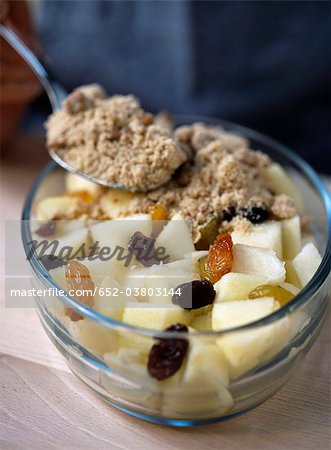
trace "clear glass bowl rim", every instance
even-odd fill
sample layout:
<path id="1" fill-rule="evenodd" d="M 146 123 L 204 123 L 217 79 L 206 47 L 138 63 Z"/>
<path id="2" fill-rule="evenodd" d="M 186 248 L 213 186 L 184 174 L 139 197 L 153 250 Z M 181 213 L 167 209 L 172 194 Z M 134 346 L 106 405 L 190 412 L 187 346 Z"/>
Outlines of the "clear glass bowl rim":
<path id="1" fill-rule="evenodd" d="M 261 133 L 229 121 L 206 116 L 190 115 L 174 116 L 175 122 L 185 123 L 202 122 L 209 124 L 223 126 L 225 129 L 258 141 L 274 149 L 289 160 L 301 171 L 314 187 L 319 194 L 326 213 L 328 239 L 322 261 L 315 275 L 291 302 L 273 313 L 261 319 L 242 326 L 219 331 L 196 332 L 193 336 L 220 337 L 233 332 L 259 328 L 277 321 L 291 313 L 304 304 L 316 293 L 326 280 L 330 272 L 331 262 L 331 197 L 324 183 L 311 166 L 287 147 L 275 140 Z M 124 330 L 146 336 L 162 338 L 169 338 L 178 337 L 177 333 L 139 327 L 111 318 L 84 305 L 68 294 L 58 295 L 63 303 L 90 319 L 102 325 L 113 329 Z M 26 255 L 30 252 L 28 245 L 32 238 L 29 225 L 31 217 L 31 211 L 35 196 L 41 184 L 47 176 L 57 165 L 54 161 L 50 161 L 39 174 L 35 180 L 28 194 L 23 208 L 21 230 L 23 245 Z M 34 272 L 49 288 L 62 289 L 55 281 L 50 278 L 48 273 L 35 254 L 28 260 Z M 185 337 L 185 332 L 180 335 Z"/>

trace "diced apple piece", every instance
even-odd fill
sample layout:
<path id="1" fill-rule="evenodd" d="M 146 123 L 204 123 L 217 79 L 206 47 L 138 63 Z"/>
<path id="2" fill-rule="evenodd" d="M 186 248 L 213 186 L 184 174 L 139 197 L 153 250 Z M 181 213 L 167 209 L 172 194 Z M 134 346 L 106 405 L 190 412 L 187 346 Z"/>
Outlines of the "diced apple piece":
<path id="1" fill-rule="evenodd" d="M 229 363 L 231 378 L 235 378 L 252 369 L 278 352 L 286 342 L 290 332 L 290 322 L 288 318 L 284 318 L 275 323 L 262 327 L 256 329 L 230 332 L 217 340 L 217 344 L 220 348 Z M 213 306 L 212 322 L 214 330 L 222 330 L 237 327 L 260 319 L 270 314 L 279 308 L 279 304 L 271 298 L 262 298 L 258 299 L 218 303 Z"/>
<path id="2" fill-rule="evenodd" d="M 266 174 L 267 180 L 270 187 L 275 194 L 286 194 L 293 198 L 297 209 L 301 214 L 304 210 L 304 203 L 301 194 L 292 180 L 281 166 L 279 163 L 274 163 L 267 169 Z"/>
<path id="3" fill-rule="evenodd" d="M 231 379 L 235 379 L 250 370 L 267 361 L 276 354 L 287 344 L 291 329 L 290 319 L 286 317 L 276 322 L 257 329 L 233 332 L 218 339 L 217 344 L 220 348 L 226 358 L 229 365 Z"/>
<path id="4" fill-rule="evenodd" d="M 217 415 L 229 410 L 233 405 L 233 400 L 231 395 L 227 389 L 228 381 L 228 364 L 222 352 L 217 345 L 208 343 L 190 342 L 189 351 L 184 365 L 176 375 L 161 383 L 163 392 L 162 406 L 162 412 L 173 417 L 181 417 L 186 414 L 186 417 L 193 417 L 206 414 L 209 416 Z"/>
<path id="5" fill-rule="evenodd" d="M 111 219 L 115 219 L 120 217 L 121 213 L 125 212 L 128 208 L 133 199 L 137 194 L 131 192 L 115 189 L 109 189 L 102 197 L 100 201 L 100 205 L 103 210 Z"/>
<path id="6" fill-rule="evenodd" d="M 128 242 L 135 232 L 140 231 L 146 236 L 150 236 L 152 231 L 152 222 L 149 215 L 135 215 L 130 217 L 113 220 L 109 220 L 103 221 L 91 226 L 91 230 L 92 238 L 94 243 L 98 242 L 100 248 L 110 247 L 113 252 L 117 246 L 123 249 L 123 254 L 128 255 Z"/>
<path id="7" fill-rule="evenodd" d="M 122 320 L 126 303 L 130 302 L 134 302 L 134 298 L 129 296 L 125 296 L 125 291 L 122 286 L 118 283 L 116 279 L 111 276 L 106 276 L 108 277 L 104 278 L 97 290 L 95 297 L 94 309 L 109 317 L 113 318 L 117 320 Z"/>
<path id="8" fill-rule="evenodd" d="M 307 243 L 303 248 L 297 256 L 293 260 L 293 266 L 300 281 L 302 288 L 311 280 L 318 268 L 322 260 L 322 259 L 316 247 L 313 243 Z"/>
<path id="9" fill-rule="evenodd" d="M 272 313 L 280 305 L 271 297 L 262 298 L 251 300 L 238 300 L 227 302 L 214 303 L 212 314 L 212 329 L 217 331 L 241 326 L 260 319 Z"/>
<path id="10" fill-rule="evenodd" d="M 151 308 L 149 305 L 135 303 L 133 304 L 127 304 L 123 316 L 123 322 L 136 326 L 163 331 L 164 330 L 171 325 L 175 323 L 189 324 L 192 317 L 192 313 L 181 308 L 173 306 L 169 306 L 164 308 L 158 307 Z M 135 350 L 140 352 L 146 359 L 150 350 L 150 349 L 155 342 L 151 337 L 138 334 L 137 332 L 130 332 L 129 330 L 125 330 L 125 332 L 121 332 L 120 339 L 120 348 L 126 347 L 135 349 Z"/>
<path id="11" fill-rule="evenodd" d="M 192 239 L 192 235 L 190 230 L 185 222 L 180 215 L 175 215 L 173 219 L 168 222 L 162 231 L 159 235 L 156 240 L 156 247 L 164 247 L 166 250 L 166 254 L 169 255 L 170 260 L 173 261 L 183 259 L 185 254 L 191 253 L 195 251 Z"/>
<path id="12" fill-rule="evenodd" d="M 293 265 L 293 262 L 289 260 L 285 262 L 286 276 L 285 281 L 297 287 L 297 288 L 301 288 L 301 284 Z"/>
<path id="13" fill-rule="evenodd" d="M 141 354 L 134 348 L 120 348 L 118 352 L 112 352 L 104 355 L 104 359 L 106 363 L 110 368 L 111 372 L 100 371 L 100 381 L 103 387 L 112 395 L 140 405 L 155 410 L 160 410 L 162 393 L 156 380 L 150 377 L 147 371 L 147 367 L 146 358 L 142 358 Z"/>
<path id="14" fill-rule="evenodd" d="M 60 196 L 48 197 L 40 201 L 37 206 L 36 213 L 36 218 L 39 220 L 51 220 L 57 217 L 70 217 L 80 212 L 81 208 L 81 201 L 79 198 L 62 195 Z"/>
<path id="15" fill-rule="evenodd" d="M 290 260 L 294 258 L 299 252 L 301 248 L 301 230 L 300 217 L 298 216 L 293 217 L 293 218 L 281 221 L 282 231 L 283 255 L 283 259 Z"/>
<path id="16" fill-rule="evenodd" d="M 208 385 L 213 386 L 218 386 L 220 385 L 227 386 L 229 381 L 228 366 L 223 354 L 217 345 L 206 343 L 190 342 L 190 345 L 182 381 L 183 385 L 188 386 L 195 386 L 199 387 Z"/>
<path id="17" fill-rule="evenodd" d="M 192 316 L 192 312 L 179 307 L 170 305 L 164 308 L 158 307 L 150 307 L 150 305 L 138 304 L 128 304 L 124 312 L 123 321 L 132 325 L 157 330 L 163 330 L 175 323 L 179 323 L 187 325 L 191 322 Z"/>
<path id="18" fill-rule="evenodd" d="M 65 178 L 65 182 L 66 190 L 71 193 L 79 191 L 86 191 L 90 194 L 93 199 L 95 199 L 100 196 L 103 191 L 102 187 L 96 183 L 92 182 L 81 176 L 73 173 L 67 172 Z"/>
<path id="19" fill-rule="evenodd" d="M 216 293 L 216 297 L 215 302 L 238 300 L 248 298 L 248 294 L 256 287 L 260 285 L 266 284 L 266 278 L 255 275 L 242 273 L 238 273 L 230 272 L 222 277 L 214 286 Z"/>
<path id="20" fill-rule="evenodd" d="M 79 258 L 84 256 L 88 250 L 89 245 L 88 240 L 88 232 L 87 228 L 82 228 L 77 230 L 62 237 L 57 237 L 58 245 L 56 249 L 52 254 L 56 255 L 65 260 Z"/>
<path id="21" fill-rule="evenodd" d="M 267 248 L 275 251 L 278 258 L 282 259 L 282 230 L 281 223 L 276 221 L 269 221 L 262 224 L 254 226 L 251 232 L 244 233 L 237 231 L 233 231 L 231 234 L 232 240 L 234 244 L 241 244 L 248 245 L 256 247 Z"/>
<path id="22" fill-rule="evenodd" d="M 70 321 L 68 328 L 70 333 L 78 342 L 89 350 L 96 353 L 100 355 L 113 351 L 117 348 L 118 340 L 117 331 L 109 329 L 104 326 L 98 324 L 86 318 L 78 321 Z"/>
<path id="23" fill-rule="evenodd" d="M 233 245 L 233 263 L 232 272 L 245 273 L 260 276 L 266 279 L 268 284 L 276 284 L 276 285 L 285 280 L 285 263 L 277 258 L 274 251 L 267 249 L 239 244 Z"/>
<path id="24" fill-rule="evenodd" d="M 81 263 L 85 265 L 89 270 L 94 282 L 99 287 L 107 276 L 117 280 L 121 285 L 124 281 L 130 270 L 130 266 L 127 267 L 126 263 L 126 259 L 122 260 L 118 258 L 118 254 L 115 255 L 110 257 L 110 259 L 104 258 L 105 260 L 100 259 L 100 257 L 96 255 L 91 258 L 86 258 L 81 260 Z"/>
<path id="25" fill-rule="evenodd" d="M 161 304 L 171 303 L 172 293 L 179 285 L 193 280 L 199 278 L 199 271 L 197 262 L 189 259 L 183 259 L 166 264 L 154 265 L 150 267 L 142 268 L 132 268 L 128 274 L 125 286 L 129 288 L 134 292 L 136 287 L 138 292 L 139 293 L 133 295 L 142 302 L 147 302 Z M 145 288 L 146 292 L 142 292 L 141 288 Z"/>

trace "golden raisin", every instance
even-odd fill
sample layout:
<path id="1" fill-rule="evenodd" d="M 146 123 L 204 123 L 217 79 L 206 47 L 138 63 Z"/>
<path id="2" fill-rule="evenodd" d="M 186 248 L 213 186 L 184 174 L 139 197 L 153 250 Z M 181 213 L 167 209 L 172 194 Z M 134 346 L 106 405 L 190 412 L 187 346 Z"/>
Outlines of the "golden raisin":
<path id="1" fill-rule="evenodd" d="M 214 243 L 210 248 L 207 257 L 200 260 L 199 264 L 200 270 L 200 274 L 201 278 L 206 279 L 215 284 L 222 276 L 231 271 L 233 262 L 233 253 L 232 248 L 233 246 L 232 239 L 229 233 L 220 233 L 217 237 Z"/>
<path id="2" fill-rule="evenodd" d="M 94 304 L 94 299 L 93 295 L 94 291 L 94 284 L 91 278 L 88 268 L 84 265 L 75 260 L 71 260 L 73 261 L 69 261 L 65 268 L 65 274 L 67 285 L 67 289 L 70 295 L 74 297 L 80 302 L 91 308 Z M 65 313 L 71 320 L 76 321 L 83 319 L 83 317 L 81 314 L 70 308 L 65 308 Z"/>
<path id="3" fill-rule="evenodd" d="M 156 204 L 152 206 L 150 210 L 151 219 L 154 220 L 168 220 L 169 216 L 167 209 L 162 205 L 160 204 Z"/>
<path id="4" fill-rule="evenodd" d="M 252 290 L 248 295 L 249 299 L 253 299 L 265 297 L 272 297 L 279 302 L 282 307 L 289 302 L 294 296 L 294 295 L 285 289 L 279 286 L 275 286 L 267 284 L 261 285 Z"/>
<path id="5" fill-rule="evenodd" d="M 220 225 L 220 219 L 215 217 L 209 221 L 205 227 L 201 230 L 200 237 L 198 241 L 195 245 L 196 250 L 208 250 L 210 246 L 215 240 L 217 236 L 219 227 Z"/>

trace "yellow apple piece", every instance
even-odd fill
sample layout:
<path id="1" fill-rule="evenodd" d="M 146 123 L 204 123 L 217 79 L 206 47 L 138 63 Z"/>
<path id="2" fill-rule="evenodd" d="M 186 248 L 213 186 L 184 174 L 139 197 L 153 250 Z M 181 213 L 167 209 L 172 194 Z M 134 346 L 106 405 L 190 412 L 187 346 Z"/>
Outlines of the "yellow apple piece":
<path id="1" fill-rule="evenodd" d="M 85 318 L 77 321 L 69 321 L 68 330 L 74 339 L 89 350 L 98 354 L 99 356 L 117 349 L 118 341 L 118 336 L 116 330 L 112 330 L 89 319 Z"/>
<path id="2" fill-rule="evenodd" d="M 238 244 L 233 245 L 233 261 L 232 272 L 245 273 L 257 276 L 260 276 L 266 279 L 268 284 L 276 284 L 276 285 L 285 280 L 285 263 L 279 259 L 277 257 L 274 251 L 268 249 Z"/>
<path id="3" fill-rule="evenodd" d="M 217 344 L 223 353 L 229 365 L 230 373 L 230 377 L 234 379 L 262 363 L 266 361 L 275 354 L 286 344 L 291 328 L 289 319 L 286 317 L 274 323 L 261 327 L 255 329 L 229 332 L 217 340 Z M 215 304 L 213 308 L 212 322 L 214 330 L 224 330 L 230 328 L 238 327 L 260 319 L 270 314 L 279 308 L 279 304 L 271 298 L 260 298 L 252 300 L 245 300 L 220 303 Z"/>
<path id="4" fill-rule="evenodd" d="M 193 253 L 195 249 L 193 244 L 191 231 L 186 223 L 180 215 L 175 215 L 166 225 L 162 231 L 159 235 L 156 240 L 156 247 L 163 247 L 166 249 L 166 253 L 169 257 L 170 261 L 174 261 L 178 260 L 183 259 L 185 254 Z"/>
<path id="5" fill-rule="evenodd" d="M 215 283 L 214 287 L 216 294 L 215 302 L 238 300 L 248 298 L 248 294 L 256 287 L 261 285 L 266 284 L 266 278 L 259 276 L 250 274 L 242 273 L 229 272 L 228 274 L 224 275 L 219 281 Z"/>
<path id="6" fill-rule="evenodd" d="M 120 217 L 121 213 L 125 212 L 129 207 L 133 200 L 137 194 L 131 192 L 115 189 L 108 189 L 106 193 L 101 197 L 100 201 L 100 205 L 102 209 L 107 215 L 109 218 L 114 219 Z"/>
<path id="7" fill-rule="evenodd" d="M 40 201 L 37 206 L 36 213 L 36 219 L 41 220 L 48 221 L 54 219 L 55 217 L 59 218 L 64 217 L 71 217 L 81 212 L 81 206 L 82 202 L 79 198 L 63 195 L 60 196 L 48 197 Z"/>
<path id="8" fill-rule="evenodd" d="M 67 192 L 73 193 L 81 191 L 87 191 L 91 196 L 94 200 L 100 196 L 104 189 L 103 187 L 96 183 L 92 182 L 81 176 L 73 173 L 67 172 L 65 176 L 65 184 Z"/>
<path id="9" fill-rule="evenodd" d="M 304 203 L 300 192 L 296 186 L 294 182 L 285 171 L 280 164 L 274 163 L 266 170 L 266 175 L 267 181 L 272 191 L 276 194 L 286 194 L 295 200 L 294 201 L 297 209 L 301 214 L 304 210 Z"/>
<path id="10" fill-rule="evenodd" d="M 294 258 L 299 252 L 301 248 L 301 225 L 299 216 L 292 217 L 294 218 L 281 221 L 282 232 L 283 254 L 283 259 L 290 260 Z"/>
<path id="11" fill-rule="evenodd" d="M 316 247 L 313 243 L 307 243 L 292 261 L 294 269 L 302 287 L 304 287 L 311 280 L 318 268 L 322 260 L 322 259 Z"/>
<path id="12" fill-rule="evenodd" d="M 233 231 L 231 234 L 232 240 L 234 244 L 241 244 L 270 249 L 275 251 L 278 258 L 282 259 L 282 227 L 280 222 L 274 221 L 269 221 L 262 224 L 252 226 L 252 231 L 244 233 L 239 231 Z"/>

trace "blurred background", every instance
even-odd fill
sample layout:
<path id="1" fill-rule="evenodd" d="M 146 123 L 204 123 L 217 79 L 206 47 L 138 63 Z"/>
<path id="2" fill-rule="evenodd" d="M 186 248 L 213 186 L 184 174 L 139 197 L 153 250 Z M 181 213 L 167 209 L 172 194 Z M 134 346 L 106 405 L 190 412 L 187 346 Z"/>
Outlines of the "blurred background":
<path id="1" fill-rule="evenodd" d="M 310 162 L 315 169 L 323 173 L 331 173 L 331 3 L 327 1 L 138 1 L 63 1 L 39 0 L 27 2 L 1 0 L 1 20 L 15 29 L 30 47 L 42 57 L 55 78 L 69 91 L 82 84 L 97 82 L 104 86 L 110 95 L 132 93 L 139 97 L 144 108 L 156 112 L 161 109 L 172 113 L 210 115 L 237 122 L 263 132 L 281 141 Z M 28 143 L 31 135 L 40 137 L 43 142 L 43 123 L 50 112 L 48 101 L 25 63 L 1 40 L 1 141 L 3 153 L 10 154 L 12 148 L 25 142 L 32 160 L 37 153 L 36 146 Z"/>

